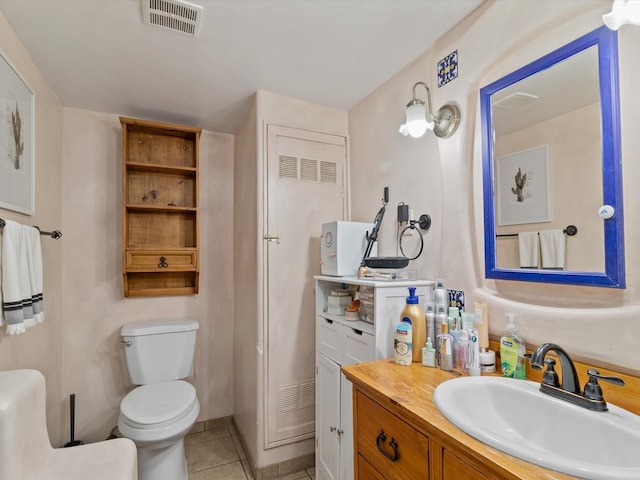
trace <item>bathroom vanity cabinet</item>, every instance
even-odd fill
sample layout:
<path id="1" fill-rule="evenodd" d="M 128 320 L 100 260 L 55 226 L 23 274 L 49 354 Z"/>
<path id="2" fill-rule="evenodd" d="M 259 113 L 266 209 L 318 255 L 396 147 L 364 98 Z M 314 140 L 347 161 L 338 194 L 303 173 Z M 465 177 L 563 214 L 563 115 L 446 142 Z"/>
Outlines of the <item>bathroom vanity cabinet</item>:
<path id="1" fill-rule="evenodd" d="M 460 374 L 427 367 L 415 363 L 409 367 L 397 365 L 390 359 L 342 367 L 343 372 L 353 385 L 355 479 L 418 480 L 480 480 L 484 479 L 501 480 L 532 479 L 558 480 L 574 478 L 530 464 L 502 453 L 478 441 L 459 430 L 440 413 L 433 401 L 434 390 L 442 382 L 456 377 Z"/>
<path id="2" fill-rule="evenodd" d="M 353 480 L 353 423 L 352 388 L 351 383 L 340 370 L 342 366 L 373 360 L 393 357 L 394 326 L 400 321 L 400 313 L 405 304 L 409 286 L 416 287 L 416 292 L 422 303 L 432 295 L 433 282 L 424 280 L 406 281 L 377 281 L 347 277 L 315 276 L 316 291 L 316 468 L 318 479 Z M 368 319 L 374 322 L 360 320 L 354 321 L 347 320 L 344 315 L 329 314 L 328 301 L 331 292 L 343 288 L 366 290 L 372 304 Z M 373 475 L 361 478 L 377 478 Z"/>
<path id="3" fill-rule="evenodd" d="M 122 146 L 122 236 L 124 296 L 143 296 L 189 294 L 198 293 L 199 275 L 198 232 L 198 167 L 200 128 L 184 126 L 120 117 L 123 135 Z"/>

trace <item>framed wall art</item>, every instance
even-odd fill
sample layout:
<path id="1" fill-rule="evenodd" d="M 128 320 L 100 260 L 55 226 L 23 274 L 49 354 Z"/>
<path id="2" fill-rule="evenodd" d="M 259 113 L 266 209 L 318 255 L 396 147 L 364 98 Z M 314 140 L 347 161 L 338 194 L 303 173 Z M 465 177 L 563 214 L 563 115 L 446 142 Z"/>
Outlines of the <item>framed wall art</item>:
<path id="1" fill-rule="evenodd" d="M 35 135 L 35 116 L 34 93 L 5 55 L 0 51 L 0 207 L 30 215 L 35 213 L 35 159 L 34 155 Z"/>
<path id="2" fill-rule="evenodd" d="M 547 144 L 497 158 L 496 167 L 496 202 L 498 206 L 498 213 L 497 226 L 509 225 L 547 222 L 551 221 L 549 173 L 549 147 Z"/>

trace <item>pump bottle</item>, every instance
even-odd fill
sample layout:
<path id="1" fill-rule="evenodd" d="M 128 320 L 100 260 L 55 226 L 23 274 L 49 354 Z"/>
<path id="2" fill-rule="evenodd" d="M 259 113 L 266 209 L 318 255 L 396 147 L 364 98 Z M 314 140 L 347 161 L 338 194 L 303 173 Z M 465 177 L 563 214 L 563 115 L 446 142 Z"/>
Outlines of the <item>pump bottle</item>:
<path id="1" fill-rule="evenodd" d="M 506 313 L 508 320 L 508 325 L 500 340 L 500 352 L 502 372 L 502 376 L 506 377 L 522 379 L 526 379 L 526 371 L 525 356 L 526 350 L 524 341 L 519 335 L 514 320 L 515 314 L 511 313 Z"/>
<path id="2" fill-rule="evenodd" d="M 422 348 L 422 365 L 428 367 L 436 367 L 436 361 L 435 350 L 432 345 L 431 337 L 427 337 L 426 345 Z"/>
<path id="3" fill-rule="evenodd" d="M 409 322 L 412 327 L 412 345 L 414 346 L 412 354 L 412 362 L 421 362 L 421 350 L 420 346 L 425 345 L 427 336 L 426 331 L 426 321 L 425 314 L 419 304 L 419 298 L 415 293 L 416 287 L 409 287 L 409 295 L 406 299 L 406 303 L 401 313 L 400 318 L 401 322 Z"/>

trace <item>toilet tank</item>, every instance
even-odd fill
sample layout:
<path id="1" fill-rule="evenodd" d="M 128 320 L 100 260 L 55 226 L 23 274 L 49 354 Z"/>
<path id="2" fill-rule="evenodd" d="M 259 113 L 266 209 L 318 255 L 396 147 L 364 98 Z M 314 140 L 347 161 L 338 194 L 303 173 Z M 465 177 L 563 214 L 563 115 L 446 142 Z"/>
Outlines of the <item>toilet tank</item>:
<path id="1" fill-rule="evenodd" d="M 132 384 L 141 385 L 177 380 L 190 376 L 192 372 L 196 335 L 199 325 L 196 320 L 188 319 L 158 319 L 133 322 L 123 325 L 121 332 L 124 348 L 127 367 Z"/>

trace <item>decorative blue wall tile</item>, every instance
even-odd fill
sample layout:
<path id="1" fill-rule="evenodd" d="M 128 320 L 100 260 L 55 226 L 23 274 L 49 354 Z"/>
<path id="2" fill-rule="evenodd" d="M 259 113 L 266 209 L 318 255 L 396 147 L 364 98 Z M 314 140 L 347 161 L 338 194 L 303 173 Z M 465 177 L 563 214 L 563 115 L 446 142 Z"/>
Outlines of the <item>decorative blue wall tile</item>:
<path id="1" fill-rule="evenodd" d="M 449 306 L 458 307 L 461 313 L 465 311 L 465 295 L 463 290 L 459 290 L 448 289 L 449 299 Z"/>
<path id="2" fill-rule="evenodd" d="M 438 78 L 438 87 L 440 87 L 455 79 L 458 75 L 458 54 L 457 50 L 456 50 L 438 62 L 437 72 Z"/>

